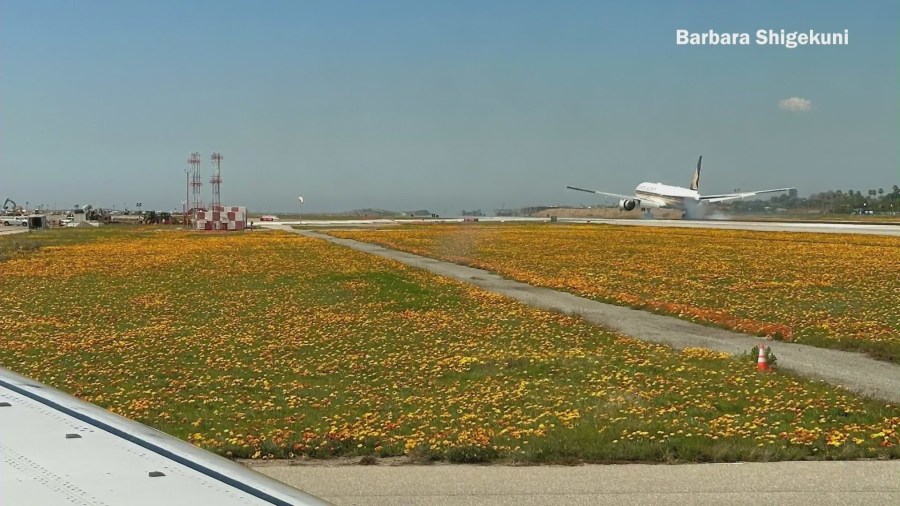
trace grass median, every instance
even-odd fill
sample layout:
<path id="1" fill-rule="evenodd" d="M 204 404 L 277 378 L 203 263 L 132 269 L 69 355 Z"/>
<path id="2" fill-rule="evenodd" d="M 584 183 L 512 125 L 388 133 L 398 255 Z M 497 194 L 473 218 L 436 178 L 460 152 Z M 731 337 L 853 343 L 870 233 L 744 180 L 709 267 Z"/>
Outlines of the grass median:
<path id="1" fill-rule="evenodd" d="M 387 230 L 332 231 L 332 235 L 376 243 L 406 251 L 483 268 L 529 284 L 565 290 L 595 300 L 646 309 L 698 322 L 815 346 L 861 351 L 883 360 L 900 362 L 900 238 L 879 236 L 642 227 L 537 224 L 513 225 L 468 224 L 464 225 L 436 225 Z"/>
<path id="2" fill-rule="evenodd" d="M 0 365 L 221 454 L 234 457 L 267 458 L 404 455 L 457 462 L 508 461 L 540 462 L 711 461 L 900 457 L 900 408 L 781 373 L 757 374 L 753 363 L 703 349 L 674 350 L 611 333 L 570 316 L 537 310 L 474 287 L 321 241 L 278 232 L 213 234 L 138 229 L 112 230 L 66 245 L 42 247 L 0 262 L 0 290 L 13 295 L 0 319 Z"/>

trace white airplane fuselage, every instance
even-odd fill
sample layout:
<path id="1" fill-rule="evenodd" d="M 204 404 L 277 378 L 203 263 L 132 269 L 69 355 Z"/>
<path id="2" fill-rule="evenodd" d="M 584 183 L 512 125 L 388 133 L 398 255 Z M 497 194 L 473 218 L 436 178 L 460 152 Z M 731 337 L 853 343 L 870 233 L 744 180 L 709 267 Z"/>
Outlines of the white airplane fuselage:
<path id="1" fill-rule="evenodd" d="M 635 192 L 635 196 L 640 198 L 642 203 L 645 201 L 651 201 L 656 203 L 660 207 L 669 207 L 687 210 L 689 206 L 693 205 L 695 207 L 701 203 L 700 195 L 697 191 L 686 188 L 658 183 L 643 182 L 636 187 Z"/>

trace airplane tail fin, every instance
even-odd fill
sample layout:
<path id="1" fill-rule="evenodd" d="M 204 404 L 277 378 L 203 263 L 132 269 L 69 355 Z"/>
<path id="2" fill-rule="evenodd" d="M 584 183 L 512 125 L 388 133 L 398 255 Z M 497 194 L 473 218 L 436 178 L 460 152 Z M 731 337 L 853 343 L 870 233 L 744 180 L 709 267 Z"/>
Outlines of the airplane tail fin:
<path id="1" fill-rule="evenodd" d="M 700 175 L 701 170 L 702 154 L 698 160 L 696 169 L 692 178 L 690 186 L 690 189 L 697 191 L 699 187 Z"/>

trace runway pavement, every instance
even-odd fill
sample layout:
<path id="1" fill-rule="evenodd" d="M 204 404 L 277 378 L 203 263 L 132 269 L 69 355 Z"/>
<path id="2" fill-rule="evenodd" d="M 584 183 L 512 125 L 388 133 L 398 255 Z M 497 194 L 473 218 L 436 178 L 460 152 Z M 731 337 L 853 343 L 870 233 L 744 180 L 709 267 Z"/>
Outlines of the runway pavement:
<path id="1" fill-rule="evenodd" d="M 764 222 L 713 220 L 670 220 L 559 218 L 558 223 L 587 224 L 599 224 L 629 226 L 712 229 L 789 232 L 860 234 L 876 235 L 900 236 L 900 224 L 889 224 L 805 222 Z M 391 226 L 407 224 L 448 223 L 462 223 L 464 218 L 429 218 L 400 220 L 384 219 L 348 220 L 302 220 L 255 223 L 261 227 L 273 227 L 297 225 L 313 227 Z M 481 217 L 478 222 L 493 223 L 518 222 L 549 222 L 549 218 L 515 217 Z"/>
<path id="2" fill-rule="evenodd" d="M 341 506 L 434 505 L 452 506 L 479 505 L 658 505 L 732 504 L 757 506 L 761 504 L 797 505 L 900 505 L 900 461 L 858 461 L 854 462 L 792 462 L 725 464 L 655 465 L 630 464 L 618 465 L 547 466 L 407 465 L 402 466 L 368 465 L 282 465 L 250 464 L 255 470 Z"/>
<path id="3" fill-rule="evenodd" d="M 843 233 L 900 236 L 900 224 L 884 224 L 805 222 L 764 222 L 700 220 L 645 220 L 611 219 L 607 220 L 599 219 L 595 220 L 587 219 L 560 219 L 560 221 L 572 223 L 598 223 L 614 225 L 667 227 L 676 228 L 700 228 L 760 231 L 797 232 L 824 233 Z"/>

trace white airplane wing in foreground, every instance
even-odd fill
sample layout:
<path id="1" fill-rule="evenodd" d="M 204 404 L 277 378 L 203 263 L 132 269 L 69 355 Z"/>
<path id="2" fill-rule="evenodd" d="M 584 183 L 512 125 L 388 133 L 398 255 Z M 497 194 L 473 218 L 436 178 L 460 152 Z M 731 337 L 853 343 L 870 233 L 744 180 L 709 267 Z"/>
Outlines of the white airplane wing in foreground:
<path id="1" fill-rule="evenodd" d="M 655 201 L 632 195 L 624 195 L 599 191 L 580 188 L 577 187 L 567 186 L 568 189 L 586 192 L 623 199 L 633 200 L 642 207 L 662 207 L 661 204 Z"/>
<path id="2" fill-rule="evenodd" d="M 64 504 L 149 506 L 187 504 L 235 505 L 324 506 L 331 504 L 243 466 L 138 423 L 119 416 L 45 385 L 0 368 L 0 496 L 2 504 L 45 506 Z"/>
<path id="3" fill-rule="evenodd" d="M 795 188 L 781 188 L 779 189 L 771 189 L 747 192 L 724 194 L 700 196 L 700 200 L 711 203 L 720 202 L 737 199 L 742 199 L 766 193 L 782 192 L 792 190 Z"/>

